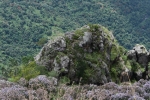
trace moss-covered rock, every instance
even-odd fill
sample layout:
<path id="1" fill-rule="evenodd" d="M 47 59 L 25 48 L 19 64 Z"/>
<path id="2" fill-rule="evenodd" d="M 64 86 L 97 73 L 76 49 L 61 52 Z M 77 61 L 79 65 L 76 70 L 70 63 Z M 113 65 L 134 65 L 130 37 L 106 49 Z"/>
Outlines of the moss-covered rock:
<path id="1" fill-rule="evenodd" d="M 148 64 L 150 61 L 150 55 L 148 51 L 147 50 L 144 45 L 136 44 L 134 48 L 133 46 L 133 49 L 129 51 L 128 50 L 127 56 L 128 54 L 128 59 L 129 59 L 132 65 L 132 69 L 134 73 L 137 80 L 140 80 L 142 78 L 147 79 L 149 77 L 148 74 L 149 69 L 148 68 Z"/>
<path id="2" fill-rule="evenodd" d="M 79 83 L 77 82 L 86 83 L 103 84 L 112 81 L 112 80 L 117 82 L 129 80 L 131 72 L 136 70 L 137 72 L 138 67 L 135 68 L 131 66 L 133 63 L 128 60 L 127 55 L 124 54 L 127 52 L 123 47 L 118 44 L 113 35 L 108 29 L 100 25 L 95 24 L 93 25 L 89 25 L 83 26 L 83 27 L 71 32 L 67 32 L 64 37 L 56 39 L 57 40 L 51 41 L 50 41 L 46 44 L 44 46 L 39 54 L 35 57 L 35 61 L 39 64 L 46 67 L 49 71 L 53 72 L 54 70 L 58 75 L 56 76 L 60 79 L 65 76 L 66 77 L 71 80 L 69 81 L 71 82 L 75 81 L 73 82 Z"/>

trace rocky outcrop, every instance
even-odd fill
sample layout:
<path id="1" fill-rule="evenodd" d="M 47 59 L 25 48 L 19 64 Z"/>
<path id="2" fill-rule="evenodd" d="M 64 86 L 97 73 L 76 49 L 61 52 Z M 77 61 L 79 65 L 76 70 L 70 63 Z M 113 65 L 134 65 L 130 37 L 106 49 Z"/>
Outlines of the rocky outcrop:
<path id="1" fill-rule="evenodd" d="M 49 42 L 48 43 L 44 45 L 40 52 L 35 58 L 36 63 L 40 65 L 45 66 L 49 72 L 55 73 L 56 78 L 61 79 L 62 77 L 66 77 L 71 81 L 69 82 L 83 83 L 104 84 L 110 82 L 110 81 L 121 82 L 129 81 L 130 79 L 134 79 L 138 80 L 145 77 L 142 77 L 147 74 L 148 68 L 149 57 L 149 53 L 143 45 L 137 45 L 131 50 L 126 54 L 128 55 L 125 54 L 126 50 L 117 43 L 112 33 L 112 32 L 109 31 L 104 27 L 100 25 L 86 25 L 76 30 L 71 32 L 67 32 L 64 37 L 60 37 L 54 40 L 49 40 Z"/>
<path id="2" fill-rule="evenodd" d="M 137 44 L 136 44 L 134 48 L 133 46 L 133 49 L 129 51 L 128 52 L 128 57 L 130 60 L 134 60 L 140 64 L 142 65 L 142 67 L 146 69 L 148 65 L 149 59 L 149 53 L 145 47 L 145 46 Z"/>
<path id="3" fill-rule="evenodd" d="M 64 37 L 59 38 L 53 41 L 49 41 L 42 49 L 41 51 L 35 58 L 36 63 L 40 65 L 45 66 L 50 71 L 55 71 L 58 75 L 59 77 L 63 76 L 67 76 L 71 81 L 79 82 L 82 77 L 82 82 L 89 83 L 103 84 L 111 81 L 110 72 L 109 70 L 111 59 L 110 60 L 111 54 L 111 50 L 113 43 L 114 45 L 115 40 L 112 34 L 106 29 L 102 26 L 98 25 L 91 25 L 89 26 L 85 26 L 72 32 L 70 32 L 66 33 Z"/>
<path id="4" fill-rule="evenodd" d="M 138 80 L 142 78 L 146 79 L 147 77 L 148 79 L 148 64 L 150 61 L 150 55 L 146 48 L 145 47 L 145 46 L 137 44 L 136 44 L 134 48 L 132 50 L 128 51 L 127 56 L 128 54 L 128 59 L 136 62 L 140 65 L 141 68 L 143 68 L 143 72 L 139 67 L 139 71 L 138 69 L 135 73 L 133 71 L 133 73 L 137 79 Z"/>
<path id="5" fill-rule="evenodd" d="M 55 58 L 57 54 L 55 53 L 57 52 L 61 52 L 65 50 L 66 46 L 66 42 L 64 38 L 62 37 L 59 38 L 54 40 L 50 40 L 41 50 L 39 54 L 35 57 L 35 61 L 40 65 L 43 65 L 48 67 L 49 68 L 51 68 L 48 66 L 52 66 L 52 65 L 54 61 L 53 57 L 54 58 Z M 50 69 L 48 69 L 50 70 L 52 69 Z"/>

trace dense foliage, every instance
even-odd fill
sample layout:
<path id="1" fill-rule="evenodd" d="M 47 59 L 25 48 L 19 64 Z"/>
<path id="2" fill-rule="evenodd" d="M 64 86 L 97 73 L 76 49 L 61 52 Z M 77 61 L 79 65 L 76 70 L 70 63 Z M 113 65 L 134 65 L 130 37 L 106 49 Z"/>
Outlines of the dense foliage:
<path id="1" fill-rule="evenodd" d="M 120 29 L 125 31 L 121 33 L 123 34 L 117 33 L 116 32 L 116 37 L 119 42 L 124 46 L 127 48 L 131 48 L 132 45 L 137 43 L 146 45 L 149 49 L 150 48 L 149 43 L 150 45 L 150 33 L 149 35 L 150 27 L 149 29 L 150 21 L 150 10 L 149 12 L 150 6 L 150 1 L 146 0 L 115 0 L 110 0 L 114 5 L 117 10 L 117 12 L 123 16 L 125 16 L 127 20 L 128 18 L 128 23 L 125 24 L 129 26 L 130 27 L 124 27 L 124 29 Z M 119 38 L 122 37 L 124 38 Z"/>
<path id="2" fill-rule="evenodd" d="M 1 0 L 0 3 L 0 61 L 0 65 L 1 69 L 8 69 L 8 67 L 3 65 L 9 65 L 15 62 L 15 67 L 23 56 L 33 55 L 38 52 L 40 47 L 47 41 L 48 36 L 62 32 L 69 31 L 86 24 L 93 23 L 99 23 L 105 26 L 110 30 L 112 30 L 115 36 L 121 45 L 127 48 L 131 48 L 134 44 L 139 43 L 143 43 L 149 48 L 150 41 L 149 28 L 150 21 L 149 18 L 150 13 L 149 8 L 150 1 L 145 0 L 139 1 L 141 0 L 25 0 Z M 12 61 L 15 57 L 16 61 Z"/>

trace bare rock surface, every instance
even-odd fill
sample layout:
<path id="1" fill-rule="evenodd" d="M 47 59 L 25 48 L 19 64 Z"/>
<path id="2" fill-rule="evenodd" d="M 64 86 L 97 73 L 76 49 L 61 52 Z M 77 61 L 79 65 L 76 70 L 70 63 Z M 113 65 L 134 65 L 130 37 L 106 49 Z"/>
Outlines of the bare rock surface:
<path id="1" fill-rule="evenodd" d="M 133 49 L 129 51 L 128 52 L 128 58 L 134 60 L 139 63 L 145 68 L 148 66 L 149 58 L 149 53 L 145 47 L 145 46 L 137 44 L 136 44 L 134 48 L 133 46 Z"/>
<path id="2" fill-rule="evenodd" d="M 64 51 L 64 50 L 66 47 L 66 42 L 64 38 L 60 37 L 60 38 L 53 40 L 51 40 L 46 44 L 45 45 L 41 50 L 39 54 L 35 57 L 35 61 L 40 65 L 51 66 L 52 63 L 50 63 L 54 61 L 51 61 L 52 59 L 53 58 L 56 56 L 56 52 Z"/>
<path id="3" fill-rule="evenodd" d="M 141 65 L 141 67 L 145 70 L 143 71 L 139 70 L 135 72 L 135 76 L 136 76 L 138 80 L 142 78 L 147 79 L 148 79 L 149 75 L 148 77 L 148 70 L 149 72 L 148 65 L 149 61 L 150 63 L 150 54 L 147 50 L 144 45 L 136 44 L 134 48 L 133 46 L 133 49 L 129 51 L 128 51 L 127 55 L 129 59 L 136 62 Z"/>

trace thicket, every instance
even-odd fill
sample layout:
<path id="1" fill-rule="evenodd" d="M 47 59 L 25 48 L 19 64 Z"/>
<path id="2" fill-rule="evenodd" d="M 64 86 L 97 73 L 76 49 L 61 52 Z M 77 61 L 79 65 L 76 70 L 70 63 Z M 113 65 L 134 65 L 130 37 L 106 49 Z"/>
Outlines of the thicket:
<path id="1" fill-rule="evenodd" d="M 10 72 L 6 74 L 8 75 L 4 75 L 8 77 L 5 78 L 8 78 L 9 81 L 17 82 L 19 79 L 23 77 L 24 78 L 27 80 L 31 80 L 30 79 L 35 77 L 39 75 L 48 75 L 48 71 L 45 70 L 47 69 L 43 66 L 41 66 L 37 65 L 33 58 L 34 57 L 29 56 L 23 57 L 22 60 L 22 64 L 17 66 L 14 66 L 10 69 L 12 70 L 8 70 L 11 68 L 9 68 L 6 70 L 4 71 L 8 71 Z"/>

